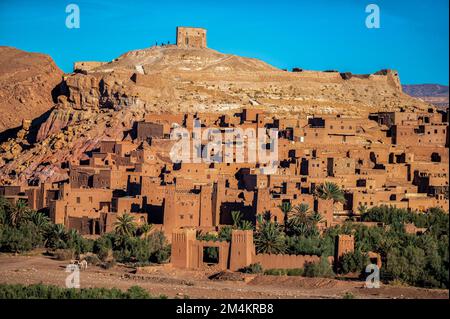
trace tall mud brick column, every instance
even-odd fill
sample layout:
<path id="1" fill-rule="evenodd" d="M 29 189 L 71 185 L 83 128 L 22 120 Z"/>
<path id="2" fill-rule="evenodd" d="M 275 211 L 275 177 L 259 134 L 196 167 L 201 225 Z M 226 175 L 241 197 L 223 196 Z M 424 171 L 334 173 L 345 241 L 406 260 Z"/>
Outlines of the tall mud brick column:
<path id="1" fill-rule="evenodd" d="M 336 245 L 337 243 L 336 252 L 336 261 L 338 261 L 340 257 L 342 257 L 344 254 L 349 253 L 354 251 L 354 236 L 352 235 L 338 235 Z"/>
<path id="2" fill-rule="evenodd" d="M 255 253 L 255 249 L 253 241 L 253 230 L 232 230 L 231 248 L 230 265 L 230 270 L 236 271 L 251 264 Z"/>
<path id="3" fill-rule="evenodd" d="M 182 230 L 178 230 L 174 231 L 172 235 L 171 258 L 171 262 L 174 267 L 181 268 L 187 268 L 187 269 L 191 268 L 190 261 L 192 242 L 196 240 L 196 229 L 184 229 Z"/>

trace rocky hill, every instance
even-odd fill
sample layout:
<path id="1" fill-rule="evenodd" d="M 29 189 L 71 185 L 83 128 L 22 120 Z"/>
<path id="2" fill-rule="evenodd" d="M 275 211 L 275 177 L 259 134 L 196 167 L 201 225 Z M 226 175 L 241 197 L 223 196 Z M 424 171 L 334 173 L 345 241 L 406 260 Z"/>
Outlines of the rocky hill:
<path id="1" fill-rule="evenodd" d="M 246 105 L 259 105 L 273 112 L 280 113 L 301 113 L 305 114 L 338 113 L 353 115 L 384 109 L 424 107 L 425 103 L 421 103 L 402 93 L 399 77 L 395 71 L 381 71 L 373 74 L 361 75 L 353 75 L 349 73 L 308 71 L 290 72 L 280 70 L 258 60 L 223 54 L 210 49 L 184 49 L 173 46 L 166 46 L 134 51 L 125 54 L 109 63 L 88 65 L 79 69 L 80 73 L 67 77 L 67 100 L 60 100 L 73 108 L 78 109 L 96 108 L 108 105 L 119 106 L 140 101 L 148 110 L 155 111 L 184 112 L 231 111 Z"/>
<path id="2" fill-rule="evenodd" d="M 83 157 L 83 153 L 96 148 L 101 140 L 122 140 L 132 128 L 134 122 L 142 120 L 147 113 L 171 112 L 176 113 L 212 112 L 233 113 L 240 108 L 252 106 L 265 109 L 280 117 L 319 114 L 341 114 L 357 117 L 366 117 L 368 113 L 382 110 L 415 109 L 426 109 L 431 105 L 403 93 L 398 75 L 395 71 L 385 70 L 365 75 L 354 75 L 350 73 L 307 71 L 293 72 L 283 71 L 258 60 L 220 53 L 211 49 L 181 48 L 174 46 L 163 46 L 129 52 L 110 62 L 80 62 L 75 64 L 75 72 L 64 76 L 64 81 L 53 91 L 58 93 L 57 104 L 35 135 L 24 127 L 15 139 L 11 139 L 0 145 L 0 183 L 24 183 L 35 180 L 61 180 L 67 178 L 66 162 L 76 161 Z M 51 95 L 49 91 L 46 96 L 51 103 Z"/>
<path id="3" fill-rule="evenodd" d="M 434 84 L 421 84 L 417 85 L 403 85 L 403 89 L 405 93 L 411 96 L 419 98 L 424 101 L 431 103 L 441 108 L 447 108 L 449 105 L 449 87 L 444 85 Z"/>
<path id="4" fill-rule="evenodd" d="M 49 110 L 54 104 L 52 97 L 52 91 L 61 81 L 63 72 L 59 69 L 51 58 L 47 55 L 27 52 L 10 47 L 0 46 L 0 110 L 1 114 L 0 121 L 0 132 L 9 129 L 17 127 L 21 124 L 23 119 L 31 120 L 39 116 Z"/>

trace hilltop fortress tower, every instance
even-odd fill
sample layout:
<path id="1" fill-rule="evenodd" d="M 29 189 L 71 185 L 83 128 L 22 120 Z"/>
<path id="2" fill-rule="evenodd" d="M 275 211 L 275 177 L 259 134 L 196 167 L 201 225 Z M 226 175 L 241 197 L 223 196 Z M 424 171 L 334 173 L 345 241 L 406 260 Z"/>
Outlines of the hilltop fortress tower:
<path id="1" fill-rule="evenodd" d="M 177 46 L 185 48 L 189 47 L 198 48 L 207 48 L 206 41 L 206 29 L 201 28 L 187 27 L 177 27 L 177 34 L 176 38 Z"/>

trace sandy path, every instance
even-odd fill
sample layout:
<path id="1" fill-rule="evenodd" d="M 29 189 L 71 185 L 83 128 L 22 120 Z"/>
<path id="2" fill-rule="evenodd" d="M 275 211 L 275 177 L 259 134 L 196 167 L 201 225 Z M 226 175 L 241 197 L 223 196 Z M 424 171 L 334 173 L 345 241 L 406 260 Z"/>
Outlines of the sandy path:
<path id="1" fill-rule="evenodd" d="M 249 278 L 247 283 L 243 281 L 220 281 L 207 279 L 209 272 L 177 270 L 167 265 L 163 266 L 147 267 L 145 272 L 134 273 L 134 269 L 122 266 L 117 266 L 109 270 L 105 270 L 98 267 L 90 267 L 86 270 L 81 272 L 81 287 L 101 287 L 126 289 L 134 285 L 138 285 L 144 288 L 154 295 L 164 294 L 170 297 L 209 298 L 235 298 L 239 299 L 278 298 L 341 298 L 346 292 L 350 292 L 357 298 L 449 298 L 448 290 L 424 289 L 384 285 L 379 289 L 366 289 L 361 281 L 343 281 L 331 279 L 319 278 L 260 276 Z M 29 256 L 14 256 L 0 253 L 0 283 L 11 283 L 32 284 L 39 283 L 55 285 L 64 287 L 66 275 L 65 267 L 69 262 L 57 261 L 43 255 Z"/>

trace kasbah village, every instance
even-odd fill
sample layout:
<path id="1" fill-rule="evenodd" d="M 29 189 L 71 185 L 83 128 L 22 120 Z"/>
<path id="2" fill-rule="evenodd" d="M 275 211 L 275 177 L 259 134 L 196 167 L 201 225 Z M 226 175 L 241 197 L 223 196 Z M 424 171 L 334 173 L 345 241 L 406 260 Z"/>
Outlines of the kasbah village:
<path id="1" fill-rule="evenodd" d="M 142 238 L 158 233 L 169 256 L 161 263 L 144 262 L 135 256 L 118 259 L 110 248 L 101 259 L 112 264 L 108 268 L 92 262 L 94 253 L 79 251 L 60 259 L 48 256 L 48 248 L 39 247 L 24 254 L 1 254 L 0 259 L 0 278 L 3 283 L 40 283 L 64 286 L 65 266 L 70 262 L 86 260 L 87 268 L 81 272 L 81 287 L 117 287 L 124 290 L 136 284 L 156 295 L 196 298 L 341 298 L 346 294 L 363 298 L 448 298 L 448 290 L 420 288 L 383 282 L 379 289 L 369 289 L 358 271 L 338 275 L 339 260 L 358 249 L 358 227 L 388 231 L 391 226 L 380 220 L 364 218 L 364 214 L 376 207 L 421 215 L 432 209 L 449 210 L 449 158 L 448 109 L 440 109 L 403 93 L 398 72 L 386 68 L 369 75 L 335 71 L 280 70 L 258 60 L 220 53 L 207 47 L 207 29 L 178 26 L 175 44 L 161 44 L 127 53 L 110 62 L 75 62 L 73 73 L 61 75 L 62 79 L 53 92 L 54 107 L 44 120 L 24 119 L 13 138 L 2 140 L 0 151 L 0 196 L 12 206 L 28 205 L 26 209 L 45 213 L 51 223 L 63 225 L 67 233 L 75 231 L 85 240 L 95 241 L 128 225 Z M 300 253 L 287 249 L 273 233 L 294 238 L 308 237 L 311 231 L 318 238 L 328 238 L 328 254 L 320 250 Z M 366 259 L 382 271 L 388 262 L 383 251 L 366 250 Z M 326 263 L 336 276 L 306 276 L 307 267 Z M 174 148 L 186 137 L 189 156 L 174 162 Z M 405 220 L 404 231 L 411 236 L 420 236 L 428 230 Z M 303 276 L 278 275 L 277 271 L 303 271 Z M 262 161 L 260 156 L 275 151 L 276 158 Z M 211 158 L 214 151 L 220 160 L 204 160 L 199 154 Z M 226 132 L 233 132 L 234 140 L 225 140 Z M 334 233 L 330 230 L 346 228 L 354 230 Z M 208 131 L 222 138 L 217 144 Z"/>

